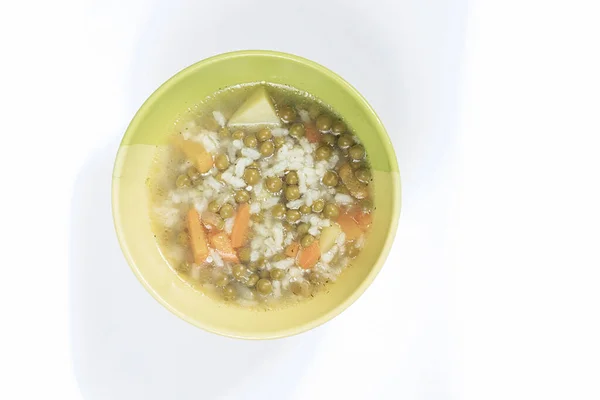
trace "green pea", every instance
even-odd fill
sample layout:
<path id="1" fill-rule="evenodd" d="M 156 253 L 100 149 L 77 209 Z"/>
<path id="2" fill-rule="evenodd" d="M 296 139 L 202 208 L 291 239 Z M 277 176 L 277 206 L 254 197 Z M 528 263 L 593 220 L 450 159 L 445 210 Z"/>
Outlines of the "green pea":
<path id="1" fill-rule="evenodd" d="M 222 127 L 218 132 L 218 136 L 221 138 L 226 138 L 230 136 L 230 132 L 228 128 L 226 127 Z"/>
<path id="2" fill-rule="evenodd" d="M 321 199 L 317 199 L 319 200 L 314 201 L 312 207 L 312 211 L 316 213 L 321 213 L 324 209 L 325 205 L 325 201 Z"/>
<path id="3" fill-rule="evenodd" d="M 332 132 L 338 135 L 345 133 L 346 129 L 346 125 L 341 121 L 337 121 L 333 124 L 332 128 Z"/>
<path id="4" fill-rule="evenodd" d="M 322 183 L 327 186 L 332 187 L 337 186 L 338 182 L 339 181 L 338 176 L 335 172 L 331 171 L 326 171 L 322 179 Z"/>
<path id="5" fill-rule="evenodd" d="M 351 246 L 348 250 L 348 256 L 351 258 L 356 258 L 358 255 L 360 251 L 359 249 L 354 246 Z"/>
<path id="6" fill-rule="evenodd" d="M 290 288 L 291 292 L 295 295 L 306 297 L 310 295 L 310 285 L 308 282 L 304 281 L 295 281 L 290 284 Z"/>
<path id="7" fill-rule="evenodd" d="M 323 213 L 326 218 L 333 219 L 337 218 L 339 215 L 339 210 L 338 206 L 332 203 L 327 203 L 324 208 Z"/>
<path id="8" fill-rule="evenodd" d="M 235 279 L 239 281 L 243 281 L 245 279 L 248 272 L 245 266 L 241 264 L 237 264 L 233 266 L 232 270 L 232 274 Z"/>
<path id="9" fill-rule="evenodd" d="M 202 179 L 202 176 L 200 172 L 194 167 L 190 167 L 186 172 L 187 175 L 190 179 L 192 184 L 194 184 L 198 182 Z"/>
<path id="10" fill-rule="evenodd" d="M 296 210 L 288 210 L 286 214 L 287 221 L 291 223 L 295 223 L 296 222 L 300 219 L 301 215 L 300 211 Z"/>
<path id="11" fill-rule="evenodd" d="M 224 273 L 220 273 L 215 280 L 215 285 L 222 288 L 228 285 L 230 281 L 230 278 L 226 275 Z"/>
<path id="12" fill-rule="evenodd" d="M 233 216 L 234 210 L 233 206 L 230 204 L 226 203 L 221 207 L 219 212 L 221 217 L 225 219 Z"/>
<path id="13" fill-rule="evenodd" d="M 320 147 L 315 151 L 315 158 L 317 161 L 326 160 L 330 158 L 332 154 L 332 150 L 330 146 L 325 145 Z"/>
<path id="14" fill-rule="evenodd" d="M 295 123 L 290 127 L 289 132 L 290 136 L 297 138 L 303 137 L 305 134 L 305 128 L 303 124 L 299 123 Z"/>
<path id="15" fill-rule="evenodd" d="M 266 187 L 268 191 L 272 193 L 276 193 L 280 191 L 282 187 L 283 184 L 281 179 L 277 177 L 268 177 L 265 182 Z"/>
<path id="16" fill-rule="evenodd" d="M 310 225 L 307 223 L 301 223 L 297 226 L 296 231 L 296 232 L 298 236 L 302 236 L 306 234 L 310 228 Z"/>
<path id="17" fill-rule="evenodd" d="M 279 254 L 275 254 L 272 258 L 273 263 L 274 262 L 278 262 L 284 260 L 286 258 L 285 254 L 281 253 L 277 253 Z"/>
<path id="18" fill-rule="evenodd" d="M 369 170 L 367 169 L 359 169 L 355 171 L 355 177 L 360 181 L 364 183 L 368 183 L 371 179 L 371 174 Z"/>
<path id="19" fill-rule="evenodd" d="M 252 168 L 246 168 L 243 174 L 243 178 L 247 185 L 254 185 L 258 183 L 259 182 L 261 177 L 258 169 Z"/>
<path id="20" fill-rule="evenodd" d="M 261 269 L 258 274 L 261 279 L 268 279 L 270 276 L 270 271 L 266 269 Z"/>
<path id="21" fill-rule="evenodd" d="M 236 130 L 238 131 L 233 132 L 232 137 L 232 139 L 237 140 L 242 140 L 244 137 L 244 132 L 240 130 Z"/>
<path id="22" fill-rule="evenodd" d="M 251 271 L 256 271 L 260 268 L 264 267 L 264 258 L 262 257 L 258 257 L 260 258 L 255 261 L 250 262 L 249 267 Z"/>
<path id="23" fill-rule="evenodd" d="M 357 170 L 363 168 L 367 168 L 366 164 L 363 162 L 349 162 L 350 165 L 353 170 Z"/>
<path id="24" fill-rule="evenodd" d="M 288 201 L 296 200 L 296 199 L 300 198 L 300 191 L 297 185 L 288 185 L 285 189 L 285 196 Z"/>
<path id="25" fill-rule="evenodd" d="M 341 182 L 339 182 L 339 183 L 336 187 L 336 189 L 337 193 L 342 194 L 350 194 L 350 192 L 348 188 Z"/>
<path id="26" fill-rule="evenodd" d="M 278 219 L 283 217 L 285 213 L 285 206 L 282 204 L 275 204 L 271 209 L 271 213 L 274 218 L 278 218 Z"/>
<path id="27" fill-rule="evenodd" d="M 252 274 L 247 278 L 246 283 L 245 281 L 246 286 L 251 287 L 255 285 L 258 281 L 259 280 L 259 276 L 256 274 Z"/>
<path id="28" fill-rule="evenodd" d="M 271 138 L 272 136 L 271 130 L 268 128 L 262 128 L 256 135 L 258 141 L 263 142 Z"/>
<path id="29" fill-rule="evenodd" d="M 308 247 L 313 243 L 315 239 L 314 236 L 310 235 L 311 234 L 307 234 L 302 237 L 301 242 L 302 247 Z"/>
<path id="30" fill-rule="evenodd" d="M 316 126 L 318 130 L 322 132 L 326 132 L 330 130 L 331 129 L 332 121 L 331 117 L 327 115 L 320 115 L 316 120 Z"/>
<path id="31" fill-rule="evenodd" d="M 356 144 L 350 148 L 348 152 L 351 159 L 356 160 L 361 160 L 365 156 L 365 152 L 364 147 L 358 144 Z"/>
<path id="32" fill-rule="evenodd" d="M 309 214 L 311 211 L 311 207 L 307 205 L 302 205 L 301 207 L 300 205 L 299 211 L 303 214 Z"/>
<path id="33" fill-rule="evenodd" d="M 270 280 L 266 279 L 263 278 L 258 281 L 256 285 L 257 289 L 261 294 L 266 295 L 272 292 L 272 284 Z"/>
<path id="34" fill-rule="evenodd" d="M 227 286 L 223 288 L 222 293 L 224 298 L 228 300 L 234 299 L 236 295 L 236 291 L 235 288 L 231 285 L 227 285 Z"/>
<path id="35" fill-rule="evenodd" d="M 253 134 L 249 134 L 244 137 L 243 142 L 245 146 L 252 148 L 256 147 L 258 142 L 256 136 Z"/>
<path id="36" fill-rule="evenodd" d="M 238 251 L 238 255 L 241 262 L 248 263 L 250 260 L 251 253 L 251 249 L 248 247 L 244 247 Z"/>
<path id="37" fill-rule="evenodd" d="M 282 147 L 285 142 L 285 138 L 282 136 L 278 136 L 273 139 L 273 142 L 275 146 L 275 148 L 279 148 Z"/>
<path id="38" fill-rule="evenodd" d="M 265 141 L 259 146 L 259 150 L 260 154 L 264 157 L 268 157 L 274 154 L 275 146 L 272 141 L 268 140 L 270 141 Z"/>
<path id="39" fill-rule="evenodd" d="M 188 273 L 189 272 L 191 268 L 191 264 L 189 262 L 185 261 L 177 265 L 176 269 L 180 272 L 184 273 Z"/>
<path id="40" fill-rule="evenodd" d="M 224 228 L 225 223 L 223 218 L 219 216 L 216 216 L 214 222 L 215 227 L 219 230 L 223 230 Z"/>
<path id="41" fill-rule="evenodd" d="M 284 278 L 285 276 L 285 272 L 284 270 L 275 268 L 270 271 L 270 278 L 274 280 L 280 280 Z"/>
<path id="42" fill-rule="evenodd" d="M 284 230 L 284 231 L 288 232 L 289 231 L 293 231 L 293 227 L 291 223 L 286 220 L 285 220 L 283 221 L 282 222 L 282 226 Z M 287 217 L 287 211 L 286 213 L 286 219 Z"/>
<path id="43" fill-rule="evenodd" d="M 182 188 L 189 187 L 191 184 L 190 178 L 186 175 L 179 175 L 176 180 L 176 187 L 178 188 Z"/>
<path id="44" fill-rule="evenodd" d="M 296 171 L 290 171 L 286 174 L 285 179 L 287 184 L 292 185 L 297 185 L 299 181 L 299 179 L 298 175 Z"/>
<path id="45" fill-rule="evenodd" d="M 351 135 L 347 134 L 341 134 L 337 140 L 337 146 L 343 149 L 346 149 L 353 145 L 354 141 Z"/>
<path id="46" fill-rule="evenodd" d="M 238 203 L 245 203 L 249 201 L 250 199 L 250 195 L 247 191 L 243 190 L 239 190 L 235 192 L 234 197 L 235 201 Z"/>
<path id="47" fill-rule="evenodd" d="M 256 214 L 252 214 L 251 217 L 250 217 L 253 222 L 260 223 L 264 222 L 264 215 L 262 211 Z"/>
<path id="48" fill-rule="evenodd" d="M 288 106 L 283 106 L 279 112 L 279 116 L 281 120 L 285 123 L 289 123 L 294 121 L 296 118 L 296 113 L 294 109 L 292 107 Z"/>
<path id="49" fill-rule="evenodd" d="M 211 201 L 208 205 L 208 209 L 209 211 L 214 213 L 218 213 L 221 207 L 217 201 Z"/>
<path id="50" fill-rule="evenodd" d="M 218 170 L 222 171 L 228 168 L 230 164 L 227 155 L 224 154 L 220 154 L 216 156 L 215 161 L 215 165 Z"/>
<path id="51" fill-rule="evenodd" d="M 334 135 L 330 134 L 324 134 L 322 137 L 322 141 L 329 146 L 331 146 L 335 145 L 336 141 L 336 137 Z"/>

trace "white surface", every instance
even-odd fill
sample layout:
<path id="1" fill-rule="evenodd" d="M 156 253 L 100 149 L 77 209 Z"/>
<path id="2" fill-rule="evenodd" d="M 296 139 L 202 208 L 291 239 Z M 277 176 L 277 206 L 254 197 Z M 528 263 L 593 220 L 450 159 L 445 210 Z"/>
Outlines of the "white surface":
<path id="1" fill-rule="evenodd" d="M 331 397 L 393 399 L 598 399 L 600 370 L 599 267 L 598 147 L 600 96 L 597 11 L 593 2 L 570 2 L 561 7 L 533 1 L 473 2 L 465 41 L 465 1 L 373 1 L 356 6 L 334 1 L 275 2 L 222 2 L 92 1 L 13 4 L 0 11 L 0 38 L 6 57 L 0 68 L 0 95 L 5 143 L 0 148 L 2 182 L 22 196 L 3 196 L 3 278 L 0 282 L 0 304 L 3 320 L 0 330 L 0 399 L 132 399 L 251 398 L 318 399 Z M 118 141 L 133 113 L 157 85 L 191 62 L 222 51 L 255 47 L 290 51 L 325 64 L 353 83 L 376 108 L 394 139 L 403 179 L 404 205 L 394 250 L 373 286 L 345 313 L 318 329 L 296 337 L 270 342 L 244 342 L 214 336 L 187 325 L 158 305 L 136 281 L 123 260 L 113 233 L 109 200 L 110 173 Z M 462 94 L 458 91 L 463 43 L 467 43 Z M 269 15 L 286 16 L 284 22 L 268 19 Z"/>
<path id="2" fill-rule="evenodd" d="M 104 64 L 130 66 L 113 70 L 100 94 L 117 82 L 117 95 L 106 93 L 107 115 L 124 114 L 122 118 L 105 120 L 107 131 L 99 131 L 97 142 L 109 141 L 108 145 L 95 150 L 85 162 L 75 185 L 72 213 L 71 269 L 74 367 L 83 394 L 90 399 L 163 399 L 176 387 L 178 400 L 197 398 L 200 387 L 207 398 L 254 399 L 258 391 L 267 398 L 305 399 L 316 393 L 323 398 L 333 395 L 387 398 L 414 396 L 423 391 L 441 396 L 449 393 L 447 321 L 448 272 L 442 251 L 423 254 L 423 245 L 443 249 L 444 237 L 437 222 L 445 217 L 448 204 L 438 199 L 449 197 L 448 174 L 439 174 L 425 166 L 434 163 L 441 169 L 449 168 L 449 159 L 439 163 L 435 159 L 449 154 L 455 134 L 454 104 L 445 100 L 455 98 L 456 79 L 463 40 L 459 24 L 445 28 L 444 19 L 430 14 L 415 2 L 399 7 L 396 17 L 376 15 L 371 8 L 342 7 L 340 2 L 306 1 L 303 7 L 293 5 L 282 8 L 279 0 L 267 0 L 258 5 L 247 2 L 221 2 L 210 7 L 183 1 L 181 9 L 157 2 L 154 9 L 98 6 L 103 15 L 95 23 L 94 43 L 98 43 L 97 59 Z M 212 54 L 241 48 L 268 48 L 291 52 L 316 60 L 341 74 L 360 90 L 374 106 L 388 128 L 398 152 L 405 194 L 402 227 L 388 262 L 375 284 L 353 307 L 332 322 L 305 335 L 269 343 L 248 343 L 219 337 L 197 330 L 163 310 L 139 285 L 124 262 L 114 235 L 108 202 L 110 173 L 117 143 L 130 116 L 151 91 L 178 70 Z M 456 1 L 454 15 L 462 19 L 466 11 L 464 4 Z M 328 26 L 331 33 L 324 36 L 320 29 L 306 29 L 311 22 L 317 26 Z M 134 29 L 131 19 L 139 12 L 147 14 Z M 243 10 L 236 17 L 226 16 L 235 3 Z M 422 380 L 424 376 L 439 377 L 424 388 Z M 411 268 L 403 268 L 403 259 L 414 259 Z M 102 242 L 102 257 L 92 257 L 98 251 L 97 242 Z M 123 23 L 106 30 L 107 24 L 123 19 Z M 228 27 L 245 27 L 243 35 Z M 424 243 L 414 239 L 418 236 L 430 238 Z M 413 47 L 413 41 L 424 43 L 420 48 Z M 437 7 L 449 8 L 438 0 Z M 281 12 L 288 17 L 275 19 Z M 102 295 L 109 290 L 109 300 Z"/>

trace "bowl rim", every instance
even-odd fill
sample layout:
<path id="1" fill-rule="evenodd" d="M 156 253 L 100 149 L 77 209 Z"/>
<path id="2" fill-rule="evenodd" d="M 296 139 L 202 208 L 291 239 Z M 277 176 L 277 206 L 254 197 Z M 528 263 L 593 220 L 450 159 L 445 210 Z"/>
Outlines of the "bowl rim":
<path id="1" fill-rule="evenodd" d="M 120 248 L 130 268 L 138 280 L 146 290 L 155 300 L 172 313 L 190 324 L 206 331 L 226 337 L 251 340 L 260 340 L 275 339 L 293 336 L 306 332 L 320 326 L 336 317 L 351 306 L 369 287 L 383 267 L 388 256 L 395 238 L 399 222 L 402 198 L 401 193 L 401 177 L 395 152 L 389 135 L 378 115 L 361 93 L 338 74 L 316 62 L 293 54 L 270 50 L 240 50 L 215 55 L 201 60 L 177 72 L 162 84 L 147 98 L 134 115 L 127 128 L 119 145 L 111 179 L 111 203 L 113 222 Z M 377 127 L 376 131 L 382 142 L 392 173 L 396 174 L 396 179 L 392 180 L 392 189 L 391 223 L 386 236 L 386 241 L 370 272 L 360 283 L 354 291 L 342 301 L 328 312 L 304 324 L 291 328 L 269 332 L 261 335 L 254 334 L 246 335 L 219 329 L 192 318 L 178 310 L 160 296 L 144 278 L 130 252 L 127 244 L 127 240 L 119 227 L 121 223 L 117 198 L 118 181 L 115 177 L 115 173 L 119 167 L 118 162 L 118 154 L 122 146 L 128 142 L 128 138 L 132 136 L 142 118 L 157 99 L 172 86 L 182 79 L 209 64 L 225 60 L 250 56 L 281 58 L 306 65 L 329 77 L 345 88 L 348 92 L 374 121 Z"/>

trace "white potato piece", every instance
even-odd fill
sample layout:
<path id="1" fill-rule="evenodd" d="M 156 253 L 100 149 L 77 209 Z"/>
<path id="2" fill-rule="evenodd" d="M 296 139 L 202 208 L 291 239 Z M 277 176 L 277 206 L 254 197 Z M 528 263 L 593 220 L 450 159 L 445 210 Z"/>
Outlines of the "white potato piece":
<path id="1" fill-rule="evenodd" d="M 330 226 L 326 227 L 322 229 L 320 238 L 319 242 L 319 246 L 322 254 L 323 254 L 329 251 L 335 243 L 337 238 L 341 232 L 341 227 L 335 223 Z"/>
<path id="2" fill-rule="evenodd" d="M 255 90 L 241 106 L 237 109 L 228 122 L 228 127 L 244 127 L 248 128 L 265 126 L 272 127 L 280 127 L 281 123 L 271 99 L 265 87 L 261 86 Z"/>

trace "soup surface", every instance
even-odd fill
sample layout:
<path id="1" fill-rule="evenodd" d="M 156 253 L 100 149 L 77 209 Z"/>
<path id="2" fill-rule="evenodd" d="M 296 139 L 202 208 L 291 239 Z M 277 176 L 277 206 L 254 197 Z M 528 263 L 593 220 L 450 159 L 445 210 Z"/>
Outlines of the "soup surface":
<path id="1" fill-rule="evenodd" d="M 326 290 L 362 250 L 371 225 L 373 208 L 371 168 L 364 148 L 340 115 L 311 95 L 289 87 L 260 83 L 227 88 L 202 101 L 192 108 L 175 123 L 169 145 L 159 148 L 148 182 L 152 204 L 152 226 L 163 256 L 182 278 L 206 294 L 227 302 L 247 307 L 272 308 L 311 298 Z"/>

